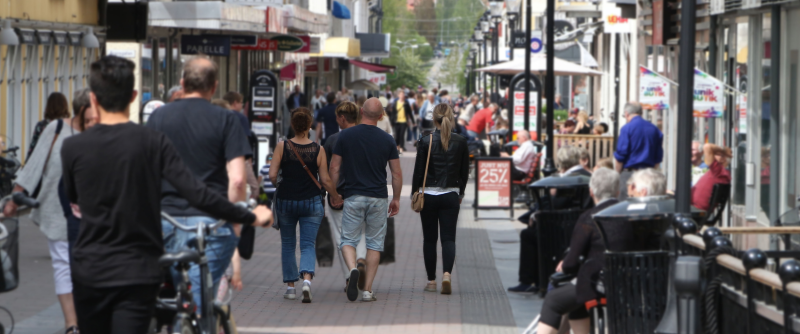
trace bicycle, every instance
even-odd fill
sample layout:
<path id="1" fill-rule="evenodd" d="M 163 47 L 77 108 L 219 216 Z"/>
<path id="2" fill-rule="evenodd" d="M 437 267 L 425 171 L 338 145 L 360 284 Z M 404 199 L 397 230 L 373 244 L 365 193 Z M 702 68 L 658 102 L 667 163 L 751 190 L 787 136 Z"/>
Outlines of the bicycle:
<path id="1" fill-rule="evenodd" d="M 19 234 L 18 227 L 19 223 L 17 219 L 9 217 L 2 217 L 0 220 L 0 293 L 11 291 L 17 288 L 19 284 L 18 255 L 18 239 Z M 26 214 L 30 209 L 39 207 L 39 203 L 34 199 L 29 197 L 22 193 L 16 193 L 6 196 L 0 199 L 0 207 L 4 207 L 9 200 L 14 201 L 19 207 L 17 211 L 17 216 Z M 3 310 L 8 314 L 11 322 L 11 326 L 8 333 L 12 333 L 15 325 L 12 313 L 4 307 L 0 307 Z M 0 333 L 6 333 L 5 326 L 0 322 Z"/>
<path id="2" fill-rule="evenodd" d="M 13 190 L 14 180 L 16 177 L 16 173 L 19 169 L 21 165 L 20 161 L 17 158 L 16 153 L 20 147 L 16 146 L 0 152 L 6 157 L 0 157 L 0 196 L 5 196 L 10 194 Z"/>
<path id="3" fill-rule="evenodd" d="M 222 303 L 215 300 L 216 292 L 213 288 L 212 280 L 205 251 L 205 237 L 218 228 L 225 224 L 225 220 L 219 220 L 212 225 L 201 223 L 194 227 L 183 225 L 167 214 L 162 212 L 162 218 L 180 230 L 187 232 L 196 232 L 196 238 L 195 249 L 186 250 L 176 253 L 169 253 L 162 256 L 159 260 L 159 265 L 163 268 L 168 268 L 175 263 L 181 278 L 176 287 L 172 283 L 172 278 L 170 274 L 162 286 L 156 305 L 157 312 L 151 323 L 151 333 L 157 333 L 166 325 L 174 325 L 172 333 L 189 334 L 218 334 L 216 319 L 220 319 L 220 325 L 225 334 L 235 333 L 232 325 L 229 301 Z M 197 306 L 194 301 L 189 275 L 189 270 L 192 263 L 199 264 L 202 289 L 200 289 L 202 304 L 201 316 L 199 318 L 196 312 Z M 236 204 L 251 208 L 256 205 L 251 201 L 251 203 L 240 202 Z M 174 288 L 175 298 L 168 298 L 172 293 Z"/>

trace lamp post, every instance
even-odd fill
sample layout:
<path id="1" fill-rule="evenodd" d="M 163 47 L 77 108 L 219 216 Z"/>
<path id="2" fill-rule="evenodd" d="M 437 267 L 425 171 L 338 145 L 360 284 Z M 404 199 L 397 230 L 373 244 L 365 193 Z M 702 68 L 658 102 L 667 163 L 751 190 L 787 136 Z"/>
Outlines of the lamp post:
<path id="1" fill-rule="evenodd" d="M 526 47 L 524 48 L 525 60 L 525 67 L 524 76 L 525 86 L 523 117 L 525 130 L 529 132 L 530 128 L 529 124 L 530 120 L 529 109 L 530 111 L 530 94 L 531 86 L 530 61 L 531 53 L 528 45 L 531 38 L 531 17 L 532 15 L 531 0 L 526 0 L 525 25 L 525 35 Z M 540 133 L 537 133 L 538 140 L 542 140 Z M 550 150 L 548 148 L 548 154 L 550 154 Z M 538 125 L 536 126 L 540 128 L 542 126 Z M 537 114 L 541 112 L 537 110 Z"/>
<path id="2" fill-rule="evenodd" d="M 554 22 L 555 0 L 547 0 L 546 21 L 547 25 L 546 30 L 546 66 L 545 93 L 548 105 L 548 111 L 546 115 L 547 136 L 546 145 L 547 154 L 545 161 L 545 165 L 542 171 L 546 176 L 550 176 L 557 171 L 555 167 L 553 157 L 554 153 L 553 140 L 554 139 L 553 132 L 554 110 L 553 106 L 554 100 L 555 83 L 554 66 Z M 530 71 L 529 64 L 526 60 L 526 73 Z M 530 14 L 530 0 L 529 0 L 526 11 Z M 526 28 L 530 32 L 530 22 Z M 527 40 L 530 41 L 530 35 L 527 35 Z M 530 57 L 528 52 L 528 58 Z"/>
<path id="3" fill-rule="evenodd" d="M 509 60 L 514 60 L 514 49 L 513 42 L 514 34 L 515 22 L 519 15 L 519 10 L 520 0 L 505 0 L 506 11 L 506 15 L 509 21 L 508 26 L 508 30 L 510 43 L 509 48 Z"/>
<path id="4" fill-rule="evenodd" d="M 487 49 L 487 45 L 489 42 L 489 37 L 490 27 L 488 19 L 486 13 L 481 18 L 480 25 L 481 23 L 481 30 L 482 34 L 481 38 L 483 42 L 483 67 L 490 63 L 488 61 Z M 487 78 L 486 78 L 488 74 L 484 72 L 483 75 L 483 89 L 484 99 L 487 95 Z"/>
<path id="5" fill-rule="evenodd" d="M 490 12 L 490 20 L 494 25 L 492 31 L 493 46 L 492 59 L 492 64 L 495 64 L 499 62 L 499 31 L 502 20 L 503 0 L 492 0 L 489 2 Z M 492 91 L 491 98 L 492 102 L 497 102 L 499 90 L 499 79 L 497 75 L 493 75 L 492 84 Z"/>

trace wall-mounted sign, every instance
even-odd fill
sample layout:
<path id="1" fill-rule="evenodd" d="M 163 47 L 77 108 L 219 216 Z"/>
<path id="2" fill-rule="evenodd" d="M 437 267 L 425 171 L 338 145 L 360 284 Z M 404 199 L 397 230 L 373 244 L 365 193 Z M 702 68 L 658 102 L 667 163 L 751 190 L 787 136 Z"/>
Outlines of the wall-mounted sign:
<path id="1" fill-rule="evenodd" d="M 514 32 L 512 36 L 511 43 L 512 48 L 525 48 L 526 44 L 525 36 L 525 32 L 523 31 L 514 31 Z"/>
<path id="2" fill-rule="evenodd" d="M 257 46 L 258 42 L 257 36 L 253 35 L 231 35 L 231 47 L 235 49 L 234 46 L 248 46 L 252 47 Z"/>
<path id="3" fill-rule="evenodd" d="M 669 108 L 670 90 L 669 83 L 660 76 L 651 70 L 640 65 L 640 84 L 639 101 L 642 105 L 642 108 L 646 110 L 664 110 Z"/>
<path id="4" fill-rule="evenodd" d="M 695 117 L 721 117 L 724 105 L 724 98 L 723 83 L 702 71 L 695 69 L 694 84 L 694 104 L 693 113 Z"/>
<path id="5" fill-rule="evenodd" d="M 530 41 L 530 49 L 531 53 L 540 53 L 543 47 L 543 43 L 541 39 L 536 37 L 532 37 Z"/>
<path id="6" fill-rule="evenodd" d="M 290 35 L 279 35 L 269 38 L 273 41 L 277 41 L 277 51 L 290 52 L 298 51 L 307 45 L 303 40 L 296 36 Z"/>
<path id="7" fill-rule="evenodd" d="M 203 54 L 211 56 L 229 56 L 231 48 L 231 36 L 215 35 L 185 35 L 181 37 L 181 54 Z"/>
<path id="8" fill-rule="evenodd" d="M 607 4 L 603 7 L 602 14 L 604 33 L 608 34 L 623 33 L 629 33 L 633 31 L 632 28 L 635 27 L 635 20 L 622 17 L 622 9 L 611 4 Z"/>
<path id="9" fill-rule="evenodd" d="M 258 38 L 255 45 L 232 44 L 230 49 L 237 50 L 241 50 L 262 51 L 272 51 L 277 50 L 277 41 L 273 41 L 268 39 Z"/>

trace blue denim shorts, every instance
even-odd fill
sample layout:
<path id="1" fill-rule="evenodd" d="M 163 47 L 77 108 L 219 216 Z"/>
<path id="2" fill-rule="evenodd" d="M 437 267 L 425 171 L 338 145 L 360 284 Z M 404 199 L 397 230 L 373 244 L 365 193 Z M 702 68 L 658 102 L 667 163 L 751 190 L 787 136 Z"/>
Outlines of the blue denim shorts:
<path id="1" fill-rule="evenodd" d="M 377 198 L 355 195 L 345 199 L 344 203 L 342 221 L 342 228 L 340 248 L 346 245 L 356 248 L 361 238 L 361 232 L 363 227 L 366 240 L 366 247 L 371 250 L 378 251 L 384 251 L 384 242 L 387 230 L 387 221 L 389 201 L 388 198 Z"/>

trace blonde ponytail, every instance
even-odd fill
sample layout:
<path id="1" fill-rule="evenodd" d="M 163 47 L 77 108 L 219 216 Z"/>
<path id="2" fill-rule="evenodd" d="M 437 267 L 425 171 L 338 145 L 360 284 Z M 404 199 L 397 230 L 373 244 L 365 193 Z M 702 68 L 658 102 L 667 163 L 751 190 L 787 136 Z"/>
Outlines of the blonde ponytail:
<path id="1" fill-rule="evenodd" d="M 441 137 L 442 145 L 445 152 L 449 147 L 449 143 L 454 126 L 455 121 L 453 109 L 447 104 L 439 104 L 434 108 L 433 113 L 433 121 L 441 126 Z"/>

